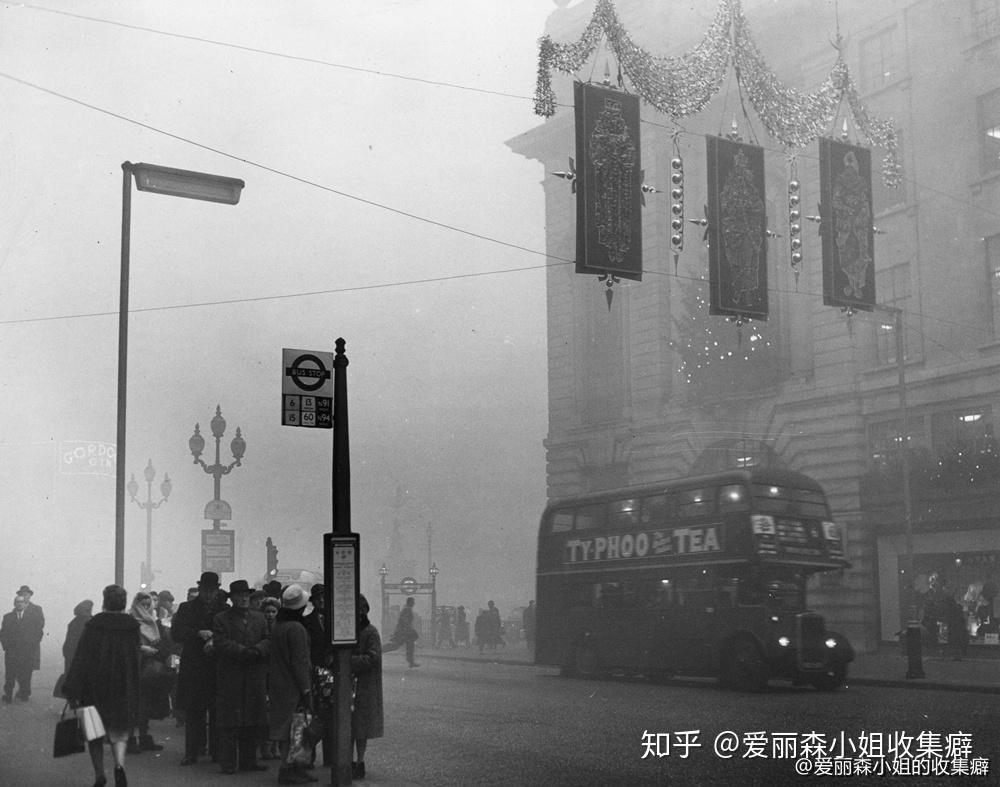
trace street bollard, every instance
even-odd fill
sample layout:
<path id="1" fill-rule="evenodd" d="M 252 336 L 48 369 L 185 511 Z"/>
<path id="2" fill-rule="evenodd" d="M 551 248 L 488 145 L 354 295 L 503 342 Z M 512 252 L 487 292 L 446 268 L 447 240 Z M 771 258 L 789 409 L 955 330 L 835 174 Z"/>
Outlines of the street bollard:
<path id="1" fill-rule="evenodd" d="M 925 677 L 922 665 L 922 627 L 918 624 L 912 623 L 907 625 L 905 633 L 906 649 L 908 661 L 907 679 L 917 679 Z"/>

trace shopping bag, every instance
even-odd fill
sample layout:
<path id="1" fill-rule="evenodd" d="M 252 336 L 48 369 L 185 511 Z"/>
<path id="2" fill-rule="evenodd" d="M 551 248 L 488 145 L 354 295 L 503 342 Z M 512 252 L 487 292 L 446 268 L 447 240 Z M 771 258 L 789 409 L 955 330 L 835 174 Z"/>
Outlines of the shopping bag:
<path id="1" fill-rule="evenodd" d="M 76 716 L 65 717 L 68 702 L 64 707 L 56 726 L 53 747 L 53 757 L 61 757 L 85 751 L 85 744 L 80 732 L 79 722 Z"/>
<path id="2" fill-rule="evenodd" d="M 82 734 L 87 741 L 93 741 L 102 738 L 105 734 L 105 730 L 103 722 L 96 707 L 92 706 L 85 706 L 77 709 L 77 717 Z"/>
<path id="3" fill-rule="evenodd" d="M 305 712 L 294 712 L 292 716 L 290 735 L 290 744 L 286 761 L 286 765 L 309 765 L 312 760 L 312 747 L 309 742 L 308 730 L 312 714 Z"/>

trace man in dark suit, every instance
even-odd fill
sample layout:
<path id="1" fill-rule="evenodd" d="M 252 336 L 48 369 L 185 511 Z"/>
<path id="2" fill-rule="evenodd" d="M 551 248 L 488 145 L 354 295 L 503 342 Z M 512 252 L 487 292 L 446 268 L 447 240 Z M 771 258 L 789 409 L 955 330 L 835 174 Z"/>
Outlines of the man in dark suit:
<path id="1" fill-rule="evenodd" d="M 172 639 L 182 647 L 177 693 L 178 703 L 185 713 L 185 754 L 180 764 L 185 766 L 195 764 L 207 741 L 209 753 L 215 761 L 218 757 L 218 743 L 216 737 L 216 661 L 213 643 L 213 622 L 216 615 L 226 609 L 226 603 L 220 592 L 218 573 L 208 571 L 202 574 L 197 585 L 198 593 L 193 599 L 182 603 L 173 618 L 171 629 Z"/>
<path id="2" fill-rule="evenodd" d="M 5 677 L 2 701 L 10 704 L 16 682 L 18 687 L 17 698 L 27 702 L 31 693 L 32 672 L 40 668 L 40 643 L 43 636 L 44 616 L 41 608 L 30 603 L 31 590 L 23 585 L 14 601 L 14 609 L 5 615 L 0 623 L 0 645 L 4 649 L 5 663 Z"/>

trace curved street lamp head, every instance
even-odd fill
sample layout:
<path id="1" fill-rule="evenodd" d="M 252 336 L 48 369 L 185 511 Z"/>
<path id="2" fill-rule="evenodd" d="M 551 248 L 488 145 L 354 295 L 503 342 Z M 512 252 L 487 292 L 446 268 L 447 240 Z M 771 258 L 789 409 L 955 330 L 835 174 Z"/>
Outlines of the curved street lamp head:
<path id="1" fill-rule="evenodd" d="M 155 477 L 155 470 L 152 465 L 150 458 L 146 467 L 144 470 L 144 476 L 147 482 L 151 484 Z"/>
<path id="2" fill-rule="evenodd" d="M 435 578 L 441 571 L 436 567 L 436 563 L 432 563 L 432 565 L 429 570 L 430 575 Z"/>
<path id="3" fill-rule="evenodd" d="M 246 443 L 241 434 L 241 429 L 237 426 L 236 435 L 231 442 L 231 451 L 238 464 L 240 463 L 245 453 L 246 447 Z"/>
<path id="4" fill-rule="evenodd" d="M 132 501 L 135 501 L 135 498 L 138 491 L 138 484 L 133 473 L 130 480 L 126 486 L 126 488 Z"/>
<path id="5" fill-rule="evenodd" d="M 389 571 L 384 562 L 378 571 L 378 572 L 383 578 L 388 575 Z"/>
<path id="6" fill-rule="evenodd" d="M 168 499 L 170 494 L 172 490 L 172 483 L 169 478 L 169 475 L 165 473 L 164 480 L 161 484 L 160 489 L 164 502 Z"/>
<path id="7" fill-rule="evenodd" d="M 143 163 L 128 164 L 135 179 L 136 188 L 141 191 L 233 205 L 237 204 L 245 184 L 243 180 L 222 176 Z"/>
<path id="8" fill-rule="evenodd" d="M 194 433 L 190 439 L 189 437 L 189 447 L 190 451 L 194 457 L 194 462 L 196 465 L 204 449 L 205 441 L 200 432 L 200 425 L 196 422 Z"/>
<path id="9" fill-rule="evenodd" d="M 221 406 L 217 405 L 216 415 L 211 420 L 210 425 L 212 433 L 215 438 L 221 438 L 225 432 L 226 426 L 226 422 L 221 413 Z"/>

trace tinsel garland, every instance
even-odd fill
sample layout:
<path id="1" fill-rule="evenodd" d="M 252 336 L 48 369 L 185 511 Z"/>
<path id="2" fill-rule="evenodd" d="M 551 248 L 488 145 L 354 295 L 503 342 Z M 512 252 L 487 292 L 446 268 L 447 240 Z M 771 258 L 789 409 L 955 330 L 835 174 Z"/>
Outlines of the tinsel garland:
<path id="1" fill-rule="evenodd" d="M 746 89 L 751 104 L 770 134 L 788 148 L 801 147 L 823 135 L 835 119 L 842 100 L 846 98 L 856 124 L 871 144 L 886 149 L 882 173 L 887 186 L 897 186 L 900 169 L 894 123 L 870 117 L 854 86 L 847 65 L 839 54 L 827 77 L 815 92 L 804 94 L 783 84 L 768 66 L 752 38 L 738 0 L 723 0 L 703 40 L 693 50 L 679 57 L 661 58 L 652 56 L 631 40 L 616 14 L 612 0 L 598 0 L 592 17 L 578 42 L 557 45 L 547 34 L 541 39 L 535 101 L 535 113 L 546 118 L 555 114 L 556 102 L 551 82 L 552 69 L 571 74 L 581 69 L 604 36 L 640 97 L 660 111 L 677 119 L 699 112 L 720 89 L 731 61 L 739 84 Z"/>
<path id="2" fill-rule="evenodd" d="M 730 21 L 732 0 L 722 0 L 715 18 L 704 39 L 690 52 L 680 57 L 666 58 L 655 57 L 633 42 L 618 18 L 611 0 L 598 0 L 592 17 L 578 42 L 557 45 L 547 34 L 540 40 L 538 79 L 536 86 L 535 113 L 548 118 L 555 113 L 556 104 L 551 82 L 552 68 L 570 74 L 580 69 L 594 51 L 603 35 L 640 96 L 657 109 L 674 117 L 683 117 L 701 110 L 720 89 L 731 57 Z"/>

